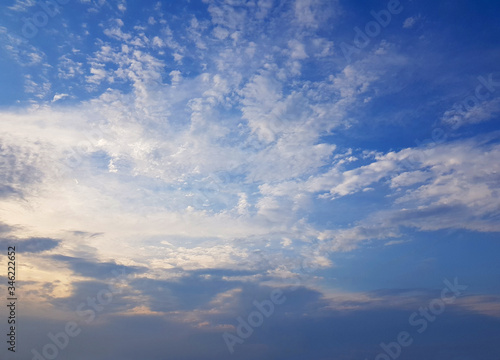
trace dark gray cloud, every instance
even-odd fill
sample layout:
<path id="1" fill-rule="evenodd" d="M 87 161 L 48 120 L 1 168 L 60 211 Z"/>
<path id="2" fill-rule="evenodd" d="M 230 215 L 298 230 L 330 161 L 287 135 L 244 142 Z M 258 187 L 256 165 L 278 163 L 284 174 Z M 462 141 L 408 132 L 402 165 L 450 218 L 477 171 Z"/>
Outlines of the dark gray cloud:
<path id="1" fill-rule="evenodd" d="M 106 262 L 102 263 L 81 258 L 72 257 L 61 255 L 52 255 L 51 259 L 67 263 L 73 271 L 82 276 L 100 279 L 108 279 L 116 276 L 115 273 L 123 274 L 132 274 L 143 273 L 148 269 L 139 267 L 133 267 L 121 265 L 111 262 Z"/>
<path id="2" fill-rule="evenodd" d="M 5 238 L 0 240 L 0 246 L 4 247 L 11 246 L 15 246 L 17 252 L 32 253 L 37 253 L 49 250 L 56 248 L 59 244 L 60 240 L 49 238 L 31 238 L 25 239 Z"/>
<path id="3" fill-rule="evenodd" d="M 12 232 L 14 228 L 13 227 L 2 222 L 0 222 L 0 234 L 6 234 Z"/>
<path id="4" fill-rule="evenodd" d="M 97 312 L 100 315 L 109 315 L 128 310 L 141 305 L 131 301 L 129 297 L 130 293 L 125 292 L 123 287 L 117 286 L 120 284 L 125 284 L 125 279 L 117 277 L 99 281 L 94 280 L 86 281 L 76 281 L 72 283 L 72 291 L 70 296 L 63 298 L 51 298 L 47 300 L 56 308 L 67 311 L 75 315 L 77 310 L 81 304 L 86 304 L 81 308 L 84 310 L 92 308 L 88 303 L 89 299 L 96 299 L 96 303 L 100 303 L 99 297 L 101 296 L 105 300 L 101 310 Z"/>
<path id="5" fill-rule="evenodd" d="M 50 239 L 52 238 L 30 238 L 22 242 L 17 246 L 20 246 L 20 251 L 25 252 L 30 252 L 35 253 L 53 249 L 59 245 L 60 240 Z"/>
<path id="6" fill-rule="evenodd" d="M 104 234 L 102 233 L 93 233 L 82 231 L 72 231 L 71 233 L 76 236 L 83 237 L 94 237 Z"/>
<path id="7" fill-rule="evenodd" d="M 240 280 L 225 280 L 215 277 L 207 278 L 200 275 L 200 271 L 194 271 L 180 279 L 166 280 L 160 280 L 140 278 L 136 278 L 129 283 L 131 287 L 142 295 L 145 303 L 139 305 L 145 305 L 153 311 L 158 312 L 182 311 L 187 312 L 200 310 L 208 312 L 204 315 L 204 319 L 218 325 L 222 325 L 233 322 L 238 315 L 249 313 L 254 310 L 253 301 L 263 301 L 269 298 L 274 288 Z M 288 300 L 279 308 L 293 313 L 297 309 L 310 313 L 316 313 L 318 309 L 327 307 L 328 303 L 321 299 L 321 293 L 302 287 L 292 290 L 284 288 L 284 295 Z M 216 309 L 215 313 L 211 316 L 211 310 Z M 302 304 L 308 304 L 308 308 L 304 308 Z M 225 294 L 221 299 L 220 294 Z M 214 272 L 213 268 L 208 272 Z"/>
<path id="8" fill-rule="evenodd" d="M 0 184 L 0 198 L 4 198 L 15 194 L 19 195 L 20 193 L 19 191 L 15 189 L 11 186 L 4 184 Z"/>
<path id="9" fill-rule="evenodd" d="M 241 285 L 239 282 L 230 282 L 220 279 L 206 279 L 195 274 L 186 276 L 180 279 L 168 281 L 164 280 L 146 279 L 135 279 L 130 283 L 132 287 L 139 291 L 148 298 L 148 306 L 154 311 L 165 312 L 175 310 L 192 310 L 204 306 L 219 293 L 227 291 Z"/>

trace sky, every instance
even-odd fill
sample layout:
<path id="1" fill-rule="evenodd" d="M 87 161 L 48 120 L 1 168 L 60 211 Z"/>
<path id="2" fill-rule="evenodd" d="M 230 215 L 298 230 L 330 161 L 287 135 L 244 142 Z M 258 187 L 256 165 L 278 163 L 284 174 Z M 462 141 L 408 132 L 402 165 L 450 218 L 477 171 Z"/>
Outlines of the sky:
<path id="1" fill-rule="evenodd" d="M 2 305 L 0 332 L 8 335 L 7 266 L 9 245 L 16 248 L 16 294 L 15 353 L 3 338 L 0 359 L 189 360 L 259 359 L 268 360 L 417 360 L 498 360 L 500 355 L 500 241 L 500 46 L 499 2 L 495 1 L 363 0 L 5 0 L 0 6 L 0 223 Z"/>

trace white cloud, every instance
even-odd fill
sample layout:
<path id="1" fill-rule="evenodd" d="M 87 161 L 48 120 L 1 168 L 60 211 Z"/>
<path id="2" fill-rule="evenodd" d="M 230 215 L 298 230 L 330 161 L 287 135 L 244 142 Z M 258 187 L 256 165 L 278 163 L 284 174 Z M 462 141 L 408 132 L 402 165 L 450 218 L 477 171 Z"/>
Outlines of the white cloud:
<path id="1" fill-rule="evenodd" d="M 64 55 L 59 58 L 58 73 L 59 78 L 66 79 L 74 78 L 80 76 L 84 73 L 83 68 L 83 62 L 78 62 L 72 59 L 68 55 Z"/>
<path id="2" fill-rule="evenodd" d="M 291 40 L 287 43 L 291 51 L 291 58 L 293 59 L 297 59 L 301 60 L 307 58 L 308 56 L 305 50 L 305 48 L 304 44 L 296 40 Z"/>
<path id="3" fill-rule="evenodd" d="M 422 183 L 428 180 L 432 177 L 432 173 L 418 170 L 419 171 L 415 171 L 405 172 L 396 176 L 391 179 L 391 188 L 397 188 L 406 187 L 420 183 Z"/>
<path id="4" fill-rule="evenodd" d="M 27 10 L 27 9 L 36 5 L 36 1 L 34 0 L 15 0 L 15 3 L 7 8 L 10 10 L 16 11 L 20 12 L 23 12 Z"/>
<path id="5" fill-rule="evenodd" d="M 416 23 L 420 20 L 420 15 L 416 16 L 410 17 L 406 19 L 405 20 L 403 24 L 403 28 L 408 29 L 413 28 Z"/>
<path id="6" fill-rule="evenodd" d="M 474 100 L 474 104 L 465 102 L 458 104 L 452 109 L 445 112 L 442 118 L 442 122 L 453 126 L 453 128 L 458 128 L 462 126 L 479 123 L 492 120 L 500 116 L 500 98 L 495 98 L 481 102 L 478 98 L 472 97 Z"/>
<path id="7" fill-rule="evenodd" d="M 182 79 L 182 74 L 181 72 L 177 70 L 174 70 L 169 73 L 169 74 L 172 80 L 172 85 L 175 85 L 179 83 Z"/>
<path id="8" fill-rule="evenodd" d="M 274 0 L 258 0 L 257 7 L 258 5 L 258 10 L 256 14 L 256 18 L 259 19 L 263 19 L 267 17 L 269 13 L 273 6 Z"/>
<path id="9" fill-rule="evenodd" d="M 52 102 L 55 102 L 69 96 L 68 94 L 55 94 L 52 100 Z"/>
<path id="10" fill-rule="evenodd" d="M 213 2 L 209 4 L 208 10 L 211 16 L 213 24 L 222 26 L 232 30 L 241 29 L 245 25 L 246 21 L 246 10 L 241 7 L 232 6 L 224 3 L 216 4 Z"/>
<path id="11" fill-rule="evenodd" d="M 222 40 L 226 39 L 229 35 L 229 31 L 226 29 L 219 26 L 218 26 L 214 28 L 213 32 L 215 37 L 221 40 Z"/>
<path id="12" fill-rule="evenodd" d="M 324 24 L 324 22 L 334 16 L 338 5 L 336 0 L 325 2 L 321 0 L 295 0 L 294 8 L 295 14 L 296 19 L 299 24 L 303 26 L 313 28 L 317 28 Z"/>
<path id="13" fill-rule="evenodd" d="M 31 75 L 25 75 L 25 79 L 24 86 L 25 92 L 31 94 L 40 99 L 45 99 L 50 92 L 51 88 L 51 83 L 43 76 L 40 77 L 40 81 L 36 82 Z"/>
<path id="14" fill-rule="evenodd" d="M 153 46 L 160 47 L 160 48 L 165 46 L 165 45 L 162 39 L 157 36 L 154 37 L 152 42 Z"/>
<path id="15" fill-rule="evenodd" d="M 101 83 L 103 79 L 105 79 L 107 75 L 106 70 L 101 67 L 102 68 L 94 68 L 93 66 L 90 70 L 91 75 L 87 77 L 87 81 L 90 83 L 96 84 L 100 84 Z"/>
<path id="16" fill-rule="evenodd" d="M 126 41 L 131 39 L 131 35 L 126 33 L 123 33 L 120 27 L 111 27 L 113 28 L 108 28 L 103 31 L 105 35 L 118 40 L 122 40 Z M 117 25 L 121 26 L 123 24 L 121 23 Z"/>
<path id="17" fill-rule="evenodd" d="M 333 48 L 334 44 L 333 42 L 323 38 L 316 38 L 311 42 L 314 46 L 315 50 L 314 56 L 321 58 L 334 55 L 333 54 Z"/>

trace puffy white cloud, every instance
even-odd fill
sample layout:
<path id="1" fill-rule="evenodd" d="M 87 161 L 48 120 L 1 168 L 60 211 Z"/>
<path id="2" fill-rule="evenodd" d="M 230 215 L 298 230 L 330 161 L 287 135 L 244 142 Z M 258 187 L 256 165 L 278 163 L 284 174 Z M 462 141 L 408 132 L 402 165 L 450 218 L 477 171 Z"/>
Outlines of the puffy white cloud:
<path id="1" fill-rule="evenodd" d="M 296 40 L 290 40 L 288 43 L 291 53 L 291 58 L 293 59 L 297 59 L 301 60 L 302 59 L 306 59 L 308 56 L 306 52 L 304 44 Z"/>

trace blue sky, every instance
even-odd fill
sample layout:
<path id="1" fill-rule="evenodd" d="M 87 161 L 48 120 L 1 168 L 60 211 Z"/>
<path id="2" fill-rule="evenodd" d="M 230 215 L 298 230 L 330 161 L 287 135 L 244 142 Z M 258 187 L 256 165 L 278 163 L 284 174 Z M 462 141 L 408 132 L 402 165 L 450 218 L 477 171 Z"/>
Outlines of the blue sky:
<path id="1" fill-rule="evenodd" d="M 222 359 L 403 359 L 498 360 L 500 319 L 499 264 L 500 200 L 500 94 L 498 2 L 489 1 L 202 0 L 198 1 L 10 0 L 0 5 L 0 125 L 0 242 L 5 249 L 13 244 L 18 248 L 19 325 L 16 354 L 2 348 L 2 359 L 62 358 L 107 360 Z M 81 331 L 60 347 L 50 334 L 60 334 L 73 321 Z"/>

